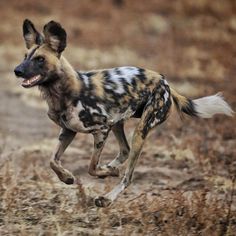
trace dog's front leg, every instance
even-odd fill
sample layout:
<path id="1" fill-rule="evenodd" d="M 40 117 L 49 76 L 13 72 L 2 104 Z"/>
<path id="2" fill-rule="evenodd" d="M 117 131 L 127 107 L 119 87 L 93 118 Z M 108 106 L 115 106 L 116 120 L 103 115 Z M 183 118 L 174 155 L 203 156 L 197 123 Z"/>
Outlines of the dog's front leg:
<path id="1" fill-rule="evenodd" d="M 94 136 L 94 149 L 91 160 L 88 173 L 93 176 L 103 177 L 110 176 L 118 176 L 119 174 L 119 173 L 118 169 L 112 167 L 104 166 L 99 166 L 99 162 L 101 153 L 105 144 L 109 131 L 105 132 L 106 131 L 101 131 L 93 134 Z"/>
<path id="2" fill-rule="evenodd" d="M 63 182 L 67 184 L 73 184 L 74 182 L 74 177 L 72 173 L 62 167 L 60 162 L 60 158 L 68 146 L 72 141 L 76 134 L 77 133 L 67 129 L 62 129 L 59 136 L 59 143 L 58 143 L 54 153 L 50 162 L 50 165 L 51 167 L 57 175 L 59 179 Z"/>

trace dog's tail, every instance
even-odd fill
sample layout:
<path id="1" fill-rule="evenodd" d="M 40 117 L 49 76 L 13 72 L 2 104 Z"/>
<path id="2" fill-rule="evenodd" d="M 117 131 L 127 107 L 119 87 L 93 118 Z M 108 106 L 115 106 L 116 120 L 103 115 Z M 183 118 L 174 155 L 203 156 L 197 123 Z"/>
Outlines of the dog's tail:
<path id="1" fill-rule="evenodd" d="M 233 116 L 234 112 L 229 105 L 224 99 L 221 93 L 218 93 L 214 95 L 192 100 L 185 97 L 177 93 L 174 89 L 170 88 L 171 94 L 175 105 L 180 115 L 182 116 L 182 113 L 186 113 L 187 115 L 204 118 L 210 118 L 214 116 L 216 114 L 224 114 L 228 116 Z"/>

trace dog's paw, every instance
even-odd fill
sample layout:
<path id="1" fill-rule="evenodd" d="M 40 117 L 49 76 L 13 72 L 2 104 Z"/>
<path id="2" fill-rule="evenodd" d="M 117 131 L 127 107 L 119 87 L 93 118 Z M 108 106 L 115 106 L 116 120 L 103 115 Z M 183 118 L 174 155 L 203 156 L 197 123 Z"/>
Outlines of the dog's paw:
<path id="1" fill-rule="evenodd" d="M 75 178 L 71 172 L 63 168 L 59 163 L 55 162 L 55 160 L 52 160 L 50 163 L 50 165 L 52 169 L 57 175 L 60 180 L 66 184 L 70 185 L 74 183 L 75 182 Z"/>
<path id="2" fill-rule="evenodd" d="M 97 176 L 100 178 L 104 178 L 110 176 L 115 177 L 119 177 L 119 169 L 115 167 L 107 166 L 109 165 L 103 165 L 105 166 L 100 166 L 96 171 Z"/>
<path id="3" fill-rule="evenodd" d="M 64 172 L 59 175 L 58 176 L 61 181 L 68 185 L 70 185 L 74 184 L 75 180 L 75 178 L 69 171 L 65 170 Z"/>
<path id="4" fill-rule="evenodd" d="M 105 197 L 101 196 L 100 196 L 96 198 L 95 199 L 95 205 L 98 207 L 107 207 L 113 202 L 111 200 Z"/>
<path id="5" fill-rule="evenodd" d="M 70 185 L 74 184 L 75 180 L 74 177 L 70 177 L 66 178 L 63 182 L 68 185 Z"/>

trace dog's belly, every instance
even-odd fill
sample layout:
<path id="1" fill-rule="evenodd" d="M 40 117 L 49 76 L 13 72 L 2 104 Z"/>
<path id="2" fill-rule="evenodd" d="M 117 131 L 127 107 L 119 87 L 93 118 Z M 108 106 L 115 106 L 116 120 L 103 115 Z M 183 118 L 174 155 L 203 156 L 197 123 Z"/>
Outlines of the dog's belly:
<path id="1" fill-rule="evenodd" d="M 87 105 L 88 104 L 82 104 L 80 100 L 76 106 L 72 106 L 68 107 L 66 111 L 65 111 L 60 114 L 60 123 L 68 129 L 76 132 L 89 133 L 95 132 L 99 130 L 104 130 L 102 131 L 108 130 L 114 125 L 118 122 L 122 120 L 126 120 L 133 116 L 140 104 L 137 103 L 137 105 L 132 107 L 131 105 L 126 107 L 112 107 L 108 112 L 105 108 L 105 105 L 97 103 L 95 108 Z"/>
<path id="2" fill-rule="evenodd" d="M 61 122 L 66 128 L 76 132 L 89 133 L 93 132 L 97 130 L 103 129 L 108 127 L 104 120 L 100 117 L 95 117 L 91 114 L 84 110 L 77 107 L 71 106 L 73 107 L 69 107 L 66 111 L 61 114 Z"/>

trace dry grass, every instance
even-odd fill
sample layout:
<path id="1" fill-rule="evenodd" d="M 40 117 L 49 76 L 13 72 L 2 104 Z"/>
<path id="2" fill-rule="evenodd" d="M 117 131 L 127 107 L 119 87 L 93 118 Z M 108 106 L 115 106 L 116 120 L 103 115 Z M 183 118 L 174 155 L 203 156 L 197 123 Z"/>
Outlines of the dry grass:
<path id="1" fill-rule="evenodd" d="M 96 194 L 94 190 L 82 184 L 79 177 L 77 183 L 73 186 L 67 186 L 58 182 L 54 175 L 50 173 L 45 167 L 44 161 L 40 160 L 41 156 L 48 156 L 43 151 L 36 148 L 30 150 L 12 153 L 5 155 L 1 152 L 0 193 L 1 198 L 0 213 L 0 229 L 1 235 L 97 235 L 200 235 L 233 235 L 236 229 L 236 211 L 234 199 L 235 189 L 235 176 L 232 177 L 230 184 L 224 191 L 211 183 L 211 191 L 209 185 L 201 184 L 201 179 L 188 179 L 175 187 L 169 188 L 166 186 L 160 191 L 153 189 L 147 190 L 135 196 L 128 191 L 127 197 L 123 197 L 107 209 L 99 209 L 94 206 L 93 198 Z M 105 189 L 111 188 L 110 183 L 106 182 Z M 26 160 L 31 160 L 31 164 Z"/>

